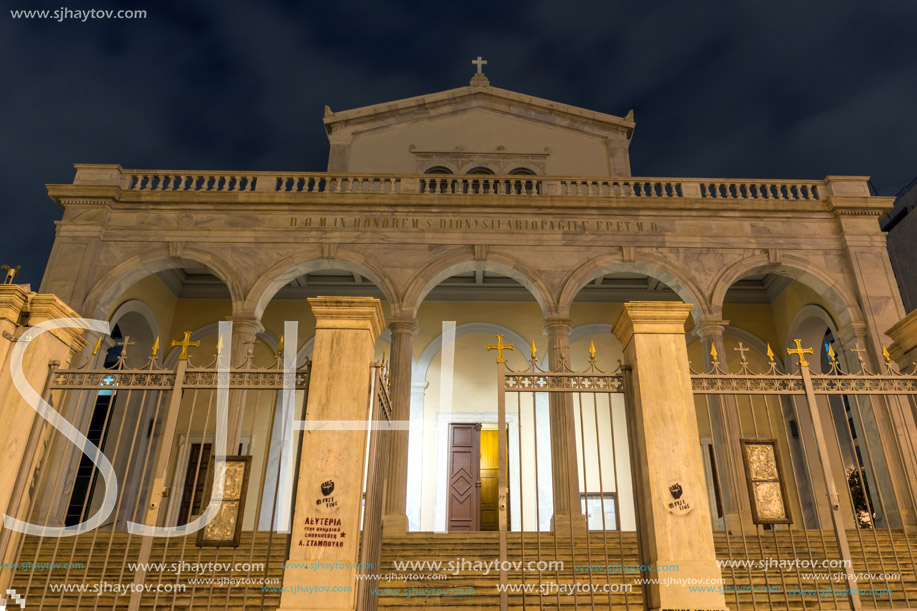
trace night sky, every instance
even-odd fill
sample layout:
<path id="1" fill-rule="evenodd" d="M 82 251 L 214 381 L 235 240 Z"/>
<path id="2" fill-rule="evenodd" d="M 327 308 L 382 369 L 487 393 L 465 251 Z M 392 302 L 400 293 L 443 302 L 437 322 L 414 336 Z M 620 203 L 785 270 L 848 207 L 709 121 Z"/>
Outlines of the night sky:
<path id="1" fill-rule="evenodd" d="M 752 2 L 563 1 L 497 2 L 296 2 L 267 0 L 232 7 L 228 2 L 139 2 L 117 6 L 100 1 L 65 6 L 71 9 L 147 9 L 147 19 L 68 21 L 13 19 L 10 9 L 60 9 L 62 4 L 9 0 L 0 16 L 0 199 L 4 222 L 0 262 L 24 266 L 19 280 L 38 288 L 61 211 L 46 197 L 45 183 L 71 183 L 74 163 L 117 163 L 130 168 L 225 170 L 324 170 L 329 149 L 321 120 L 325 103 L 335 111 L 464 86 L 475 70 L 470 61 L 479 54 L 489 61 L 484 70 L 494 86 L 621 116 L 633 107 L 637 124 L 631 148 L 632 169 L 636 176 L 679 176 L 818 179 L 830 174 L 870 175 L 879 194 L 893 195 L 917 173 L 917 2 L 823 0 Z"/>

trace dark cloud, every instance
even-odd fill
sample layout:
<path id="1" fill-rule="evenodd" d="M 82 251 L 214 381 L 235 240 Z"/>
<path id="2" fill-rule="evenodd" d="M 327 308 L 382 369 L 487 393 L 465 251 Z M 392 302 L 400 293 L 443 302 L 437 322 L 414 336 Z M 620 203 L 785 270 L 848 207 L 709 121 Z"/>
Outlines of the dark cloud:
<path id="1" fill-rule="evenodd" d="M 819 178 L 829 174 L 868 174 L 883 192 L 892 193 L 917 173 L 913 144 L 917 139 L 917 56 L 912 41 L 917 5 L 909 0 L 865 4 L 844 0 L 797 2 L 610 2 L 565 1 L 429 3 L 377 1 L 306 3 L 278 0 L 233 5 L 187 0 L 134 5 L 150 12 L 146 21 L 57 22 L 14 20 L 6 10 L 0 19 L 0 194 L 6 229 L 0 250 L 0 263 L 23 264 L 23 279 L 37 286 L 53 239 L 53 221 L 60 213 L 45 195 L 44 184 L 71 182 L 74 162 L 120 163 L 126 167 L 217 169 L 322 169 L 327 160 L 327 141 L 320 121 L 325 103 L 338 110 L 465 85 L 473 70 L 469 61 L 479 53 L 488 59 L 487 74 L 496 86 L 615 114 L 634 108 L 638 124 L 631 150 L 634 174 L 653 176 Z M 24 1 L 22 8 L 59 8 Z"/>

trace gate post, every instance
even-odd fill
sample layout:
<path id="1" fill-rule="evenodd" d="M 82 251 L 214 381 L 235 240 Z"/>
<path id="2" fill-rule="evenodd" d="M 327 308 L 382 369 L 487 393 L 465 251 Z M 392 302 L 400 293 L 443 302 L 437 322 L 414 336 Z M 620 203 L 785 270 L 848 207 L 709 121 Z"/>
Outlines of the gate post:
<path id="1" fill-rule="evenodd" d="M 308 299 L 317 321 L 306 416 L 293 517 L 290 553 L 284 576 L 280 609 L 302 611 L 317 609 L 355 610 L 357 590 L 355 563 L 359 562 L 360 523 L 370 386 L 375 343 L 384 326 L 380 301 L 373 298 L 318 297 Z M 314 571 L 311 563 L 322 563 L 327 567 Z M 327 564 L 340 563 L 332 569 Z"/>
<path id="2" fill-rule="evenodd" d="M 641 563 L 650 566 L 676 565 L 678 580 L 687 579 L 701 586 L 722 584 L 721 572 L 717 564 L 711 525 L 684 331 L 684 325 L 692 305 L 672 302 L 630 302 L 625 304 L 613 330 L 624 348 L 624 360 L 633 369 L 629 421 L 632 432 L 632 460 L 635 467 L 635 487 L 642 557 Z M 727 609 L 723 592 L 692 591 L 688 585 L 644 585 L 648 609 Z M 647 577 L 664 579 L 669 573 L 650 570 Z"/>
<path id="3" fill-rule="evenodd" d="M 1 284 L 0 289 L 0 424 L 0 510 L 14 518 L 24 519 L 34 499 L 28 485 L 31 480 L 32 471 L 45 452 L 51 430 L 13 386 L 9 362 L 12 346 L 27 329 L 40 323 L 61 318 L 79 318 L 78 314 L 54 295 L 31 292 L 28 285 Z M 81 328 L 61 328 L 43 334 L 35 339 L 23 356 L 23 370 L 27 383 L 39 392 L 48 385 L 54 364 L 68 364 L 86 345 Z M 2 527 L 0 534 L 0 592 L 6 591 L 12 572 L 8 567 L 17 559 L 13 558 L 21 534 Z"/>

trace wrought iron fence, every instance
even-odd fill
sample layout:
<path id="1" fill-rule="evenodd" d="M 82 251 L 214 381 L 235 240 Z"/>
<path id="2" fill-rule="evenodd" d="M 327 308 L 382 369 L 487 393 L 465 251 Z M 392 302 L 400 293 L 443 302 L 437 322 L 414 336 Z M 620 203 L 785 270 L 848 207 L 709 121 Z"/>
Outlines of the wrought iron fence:
<path id="1" fill-rule="evenodd" d="M 596 366 L 594 347 L 590 346 L 590 361 L 586 371 L 571 371 L 565 357 L 553 372 L 540 369 L 532 344 L 528 370 L 516 372 L 507 367 L 501 353 L 498 359 L 498 431 L 508 431 L 508 435 L 499 435 L 499 509 L 500 561 L 511 561 L 500 573 L 501 608 L 643 608 L 642 587 L 633 581 L 640 563 L 630 450 L 630 432 L 626 415 L 626 370 L 607 373 Z"/>
<path id="2" fill-rule="evenodd" d="M 369 421 L 374 424 L 370 430 L 365 474 L 364 493 L 365 504 L 364 506 L 360 558 L 361 571 L 365 577 L 358 582 L 357 602 L 360 611 L 374 611 L 377 607 L 377 598 L 372 591 L 378 587 L 381 561 L 382 534 L 382 512 L 386 489 L 386 477 L 391 453 L 392 441 L 391 429 L 386 425 L 392 421 L 392 411 L 388 393 L 388 370 L 381 366 L 375 366 L 371 394 Z"/>
<path id="3" fill-rule="evenodd" d="M 22 535 L 5 527 L 0 535 L 0 553 L 15 560 L 9 584 L 35 609 L 139 609 L 141 605 L 159 608 L 270 608 L 279 605 L 280 590 L 279 585 L 289 546 L 289 525 L 297 462 L 292 419 L 304 419 L 310 364 L 285 368 L 280 352 L 269 367 L 254 367 L 250 348 L 243 361 L 228 369 L 226 409 L 229 445 L 225 465 L 217 461 L 219 433 L 220 347 L 210 364 L 193 365 L 185 347 L 175 368 L 163 367 L 156 347 L 143 368 L 127 368 L 127 339 L 116 361 L 94 369 L 95 357 L 79 368 L 52 371 L 43 397 L 50 407 L 63 415 L 81 436 L 96 446 L 112 468 L 115 481 L 106 481 L 89 445 L 79 446 L 53 430 L 45 419 L 36 419 L 12 501 L 18 519 L 47 529 L 75 527 L 100 510 L 110 495 L 115 504 L 97 529 L 65 536 Z M 144 536 L 129 531 L 130 522 L 163 528 L 186 525 L 205 512 L 217 488 L 221 499 L 214 519 L 201 530 L 178 536 Z"/>
<path id="4" fill-rule="evenodd" d="M 700 423 L 705 424 L 712 438 L 706 455 L 710 501 L 727 602 L 735 609 L 801 606 L 820 609 L 911 608 L 917 605 L 915 566 L 915 483 L 914 412 L 917 383 L 916 371 L 901 372 L 887 356 L 880 372 L 869 371 L 857 346 L 858 373 L 847 373 L 830 345 L 826 345 L 826 373 L 813 372 L 805 356 L 814 352 L 797 343 L 796 349 L 787 351 L 799 357 L 794 371 L 782 373 L 769 346 L 767 369 L 753 372 L 740 342 L 740 370 L 730 374 L 712 348 L 710 370 L 691 374 Z"/>

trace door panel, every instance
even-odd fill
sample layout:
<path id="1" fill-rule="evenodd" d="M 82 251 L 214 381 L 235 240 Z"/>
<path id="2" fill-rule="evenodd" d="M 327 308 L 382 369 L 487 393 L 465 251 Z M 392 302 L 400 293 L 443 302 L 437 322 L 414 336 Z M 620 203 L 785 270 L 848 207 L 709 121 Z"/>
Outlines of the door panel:
<path id="1" fill-rule="evenodd" d="M 491 531 L 498 530 L 499 525 L 498 516 L 498 431 L 494 430 L 481 430 L 480 453 L 481 484 L 480 503 L 480 531 Z"/>
<path id="2" fill-rule="evenodd" d="M 449 429 L 449 488 L 448 511 L 448 528 L 449 532 L 462 531 L 478 531 L 480 522 L 480 424 L 463 424 L 453 423 Z"/>

